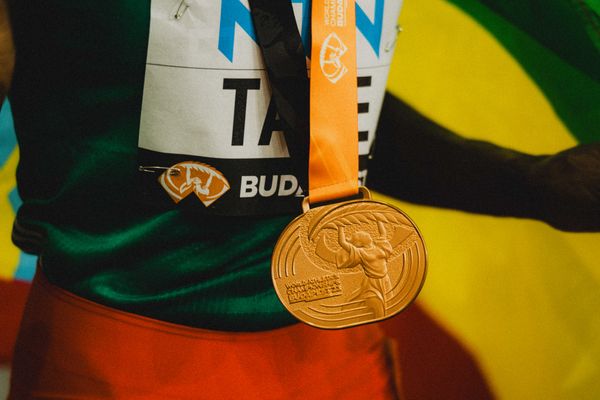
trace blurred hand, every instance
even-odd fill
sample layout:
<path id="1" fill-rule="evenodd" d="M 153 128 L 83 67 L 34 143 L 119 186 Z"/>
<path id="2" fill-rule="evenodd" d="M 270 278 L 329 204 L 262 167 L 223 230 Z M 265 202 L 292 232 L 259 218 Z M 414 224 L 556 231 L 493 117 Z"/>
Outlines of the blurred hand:
<path id="1" fill-rule="evenodd" d="M 539 202 L 541 219 L 558 229 L 568 231 L 600 231 L 600 143 L 580 145 L 548 157 L 541 157 L 532 167 L 530 177 L 532 186 L 537 190 L 536 197 Z"/>

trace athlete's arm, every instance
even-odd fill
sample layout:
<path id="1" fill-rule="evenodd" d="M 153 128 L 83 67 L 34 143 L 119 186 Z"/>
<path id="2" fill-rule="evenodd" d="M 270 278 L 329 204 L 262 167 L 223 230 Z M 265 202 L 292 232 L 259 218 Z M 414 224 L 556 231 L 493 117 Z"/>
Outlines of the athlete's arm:
<path id="1" fill-rule="evenodd" d="M 554 155 L 535 156 L 504 148 L 482 141 L 465 139 L 429 120 L 392 95 L 386 94 L 375 144 L 374 158 L 369 165 L 368 183 L 370 187 L 383 193 L 412 202 L 494 215 L 533 218 L 542 220 L 559 229 L 573 231 L 600 231 L 600 143 L 577 146 Z"/>
<path id="2" fill-rule="evenodd" d="M 384 225 L 383 222 L 379 221 L 377 221 L 378 228 L 379 232 L 379 239 L 386 239 L 386 237 L 387 233 Z"/>
<path id="3" fill-rule="evenodd" d="M 1 104 L 9 89 L 13 71 L 15 54 L 13 42 L 7 3 L 6 0 L 0 0 L 0 104 Z"/>
<path id="4" fill-rule="evenodd" d="M 344 250 L 349 251 L 350 251 L 351 247 L 349 243 L 347 242 L 345 232 L 345 227 L 341 226 L 338 231 L 338 241 L 340 245 Z"/>

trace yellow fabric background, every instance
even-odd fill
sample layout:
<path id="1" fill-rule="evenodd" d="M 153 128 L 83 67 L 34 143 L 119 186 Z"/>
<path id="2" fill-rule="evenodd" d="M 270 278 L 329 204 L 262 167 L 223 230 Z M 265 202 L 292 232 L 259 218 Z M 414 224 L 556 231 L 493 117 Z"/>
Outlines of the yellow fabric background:
<path id="1" fill-rule="evenodd" d="M 416 222 L 425 236 L 430 258 L 428 279 L 420 298 L 421 304 L 455 335 L 474 353 L 493 389 L 500 399 L 600 399 L 600 234 L 571 234 L 559 232 L 540 222 L 534 221 L 471 215 L 460 212 L 400 204 Z M 400 21 L 404 31 L 399 38 L 389 84 L 390 90 L 429 117 L 465 136 L 489 140 L 501 145 L 537 154 L 559 151 L 576 143 L 535 84 L 512 58 L 486 30 L 457 8 L 441 0 L 417 0 L 406 2 Z"/>
<path id="2" fill-rule="evenodd" d="M 19 263 L 19 250 L 11 243 L 11 233 L 14 214 L 8 195 L 16 186 L 15 173 L 18 160 L 18 150 L 15 150 L 4 165 L 0 165 L 0 279 L 12 280 Z"/>

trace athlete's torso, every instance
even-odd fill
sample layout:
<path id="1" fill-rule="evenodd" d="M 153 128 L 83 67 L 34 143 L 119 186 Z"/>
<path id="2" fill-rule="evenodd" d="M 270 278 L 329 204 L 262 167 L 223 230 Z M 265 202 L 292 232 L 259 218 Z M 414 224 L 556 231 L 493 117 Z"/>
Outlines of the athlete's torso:
<path id="1" fill-rule="evenodd" d="M 258 48 L 252 36 L 248 4 L 242 0 L 197 1 L 179 21 L 162 20 L 155 10 L 176 8 L 181 0 L 134 1 L 130 0 L 33 0 L 13 2 L 11 9 L 17 54 L 16 72 L 10 96 L 21 152 L 18 174 L 19 190 L 24 202 L 17 219 L 14 238 L 20 246 L 40 251 L 46 275 L 56 284 L 103 304 L 169 321 L 209 328 L 243 330 L 266 329 L 291 323 L 293 319 L 283 310 L 272 290 L 269 275 L 271 249 L 279 233 L 291 217 L 219 217 L 206 214 L 203 202 L 179 208 L 155 179 L 164 203 L 149 204 L 140 197 L 138 147 L 176 162 L 199 160 L 221 172 L 231 184 L 227 193 L 210 204 L 234 215 L 235 210 L 291 212 L 285 198 L 294 198 L 299 188 L 293 187 L 293 171 L 286 171 L 286 147 L 279 130 Z M 359 61 L 359 151 L 364 169 L 382 99 L 395 33 L 395 23 L 400 4 L 398 0 L 359 0 L 357 9 L 358 45 L 371 55 Z M 183 42 L 157 28 L 162 23 L 180 31 L 186 26 L 201 37 Z M 293 0 L 297 18 L 304 34 L 308 26 L 306 2 Z M 196 186 L 210 193 L 205 176 L 196 176 Z"/>

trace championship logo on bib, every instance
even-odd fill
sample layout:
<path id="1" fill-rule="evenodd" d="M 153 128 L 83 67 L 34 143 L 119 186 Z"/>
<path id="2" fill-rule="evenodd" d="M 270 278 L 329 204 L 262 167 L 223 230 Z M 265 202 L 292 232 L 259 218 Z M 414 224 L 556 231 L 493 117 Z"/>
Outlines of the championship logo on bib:
<path id="1" fill-rule="evenodd" d="M 174 202 L 178 203 L 193 192 L 203 204 L 208 207 L 231 188 L 227 180 L 220 172 L 208 165 L 202 163 L 190 161 L 177 164 L 166 171 L 160 176 L 159 181 L 162 186 L 167 192 Z"/>

